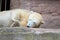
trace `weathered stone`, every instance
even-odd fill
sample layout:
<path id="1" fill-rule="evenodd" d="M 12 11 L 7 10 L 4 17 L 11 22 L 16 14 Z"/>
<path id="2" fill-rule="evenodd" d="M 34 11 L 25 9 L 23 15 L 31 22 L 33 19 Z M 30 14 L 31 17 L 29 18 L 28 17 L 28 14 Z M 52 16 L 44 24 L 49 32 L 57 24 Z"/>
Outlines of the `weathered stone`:
<path id="1" fill-rule="evenodd" d="M 37 28 L 38 29 L 32 28 L 19 28 L 15 27 L 17 28 L 0 28 L 0 40 L 60 40 L 60 29 L 45 29 L 39 28 L 41 29 Z"/>
<path id="2" fill-rule="evenodd" d="M 0 28 L 0 40 L 29 40 L 33 40 L 33 33 L 34 32 L 30 31 L 30 29 L 26 29 L 22 28 L 23 29 L 19 28 Z M 32 39 L 30 39 L 30 38 L 31 38 Z"/>

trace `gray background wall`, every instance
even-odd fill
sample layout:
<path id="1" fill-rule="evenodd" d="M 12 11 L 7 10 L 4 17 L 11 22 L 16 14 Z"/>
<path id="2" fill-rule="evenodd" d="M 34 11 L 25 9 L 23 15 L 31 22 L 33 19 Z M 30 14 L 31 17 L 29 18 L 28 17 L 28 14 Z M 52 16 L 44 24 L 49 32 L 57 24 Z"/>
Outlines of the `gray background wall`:
<path id="1" fill-rule="evenodd" d="M 35 11 L 39 13 L 41 13 L 42 17 L 43 16 L 45 23 L 46 24 L 41 25 L 41 28 L 60 28 L 60 1 L 56 0 L 11 0 L 11 3 L 10 8 L 12 9 L 21 8 Z"/>

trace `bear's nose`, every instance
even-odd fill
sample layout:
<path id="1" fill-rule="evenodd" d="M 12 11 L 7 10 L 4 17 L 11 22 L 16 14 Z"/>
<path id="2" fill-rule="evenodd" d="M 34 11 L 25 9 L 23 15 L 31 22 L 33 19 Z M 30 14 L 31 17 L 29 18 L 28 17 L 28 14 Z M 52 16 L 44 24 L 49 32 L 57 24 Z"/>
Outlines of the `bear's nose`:
<path id="1" fill-rule="evenodd" d="M 28 25 L 27 27 L 29 27 Z"/>

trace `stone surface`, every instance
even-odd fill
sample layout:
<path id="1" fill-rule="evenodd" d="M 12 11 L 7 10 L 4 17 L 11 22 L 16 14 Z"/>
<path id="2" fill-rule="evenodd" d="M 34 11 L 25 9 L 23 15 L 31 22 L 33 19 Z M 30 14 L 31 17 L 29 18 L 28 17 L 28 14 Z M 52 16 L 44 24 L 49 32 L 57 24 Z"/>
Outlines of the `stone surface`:
<path id="1" fill-rule="evenodd" d="M 29 40 L 33 40 L 33 34 L 32 36 L 33 33 L 29 30 L 31 29 L 27 29 L 21 28 L 22 29 L 18 28 L 0 28 L 0 40 Z M 30 38 L 31 38 L 32 39 L 30 39 Z"/>
<path id="2" fill-rule="evenodd" d="M 41 25 L 41 28 L 60 28 L 60 1 L 58 0 L 11 0 L 11 6 L 10 4 L 11 8 L 11 9 L 22 8 L 20 9 L 25 9 L 32 10 L 36 12 L 41 13 L 44 19 L 45 23 L 46 24 Z"/>
<path id="3" fill-rule="evenodd" d="M 17 28 L 0 28 L 0 40 L 60 40 L 60 30 L 59 32 L 60 29 L 45 29 L 39 28 L 41 29 L 36 28 L 38 29 L 30 28 L 31 29 L 27 28 L 19 28 L 15 27 Z"/>

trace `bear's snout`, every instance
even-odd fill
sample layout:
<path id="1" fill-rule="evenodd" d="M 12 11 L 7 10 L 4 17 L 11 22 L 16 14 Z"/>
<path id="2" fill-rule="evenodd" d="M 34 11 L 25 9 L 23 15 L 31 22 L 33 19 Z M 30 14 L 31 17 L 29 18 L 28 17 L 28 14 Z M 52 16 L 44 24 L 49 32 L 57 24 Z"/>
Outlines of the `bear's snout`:
<path id="1" fill-rule="evenodd" d="M 28 26 L 27 26 L 28 28 L 30 27 Z"/>

